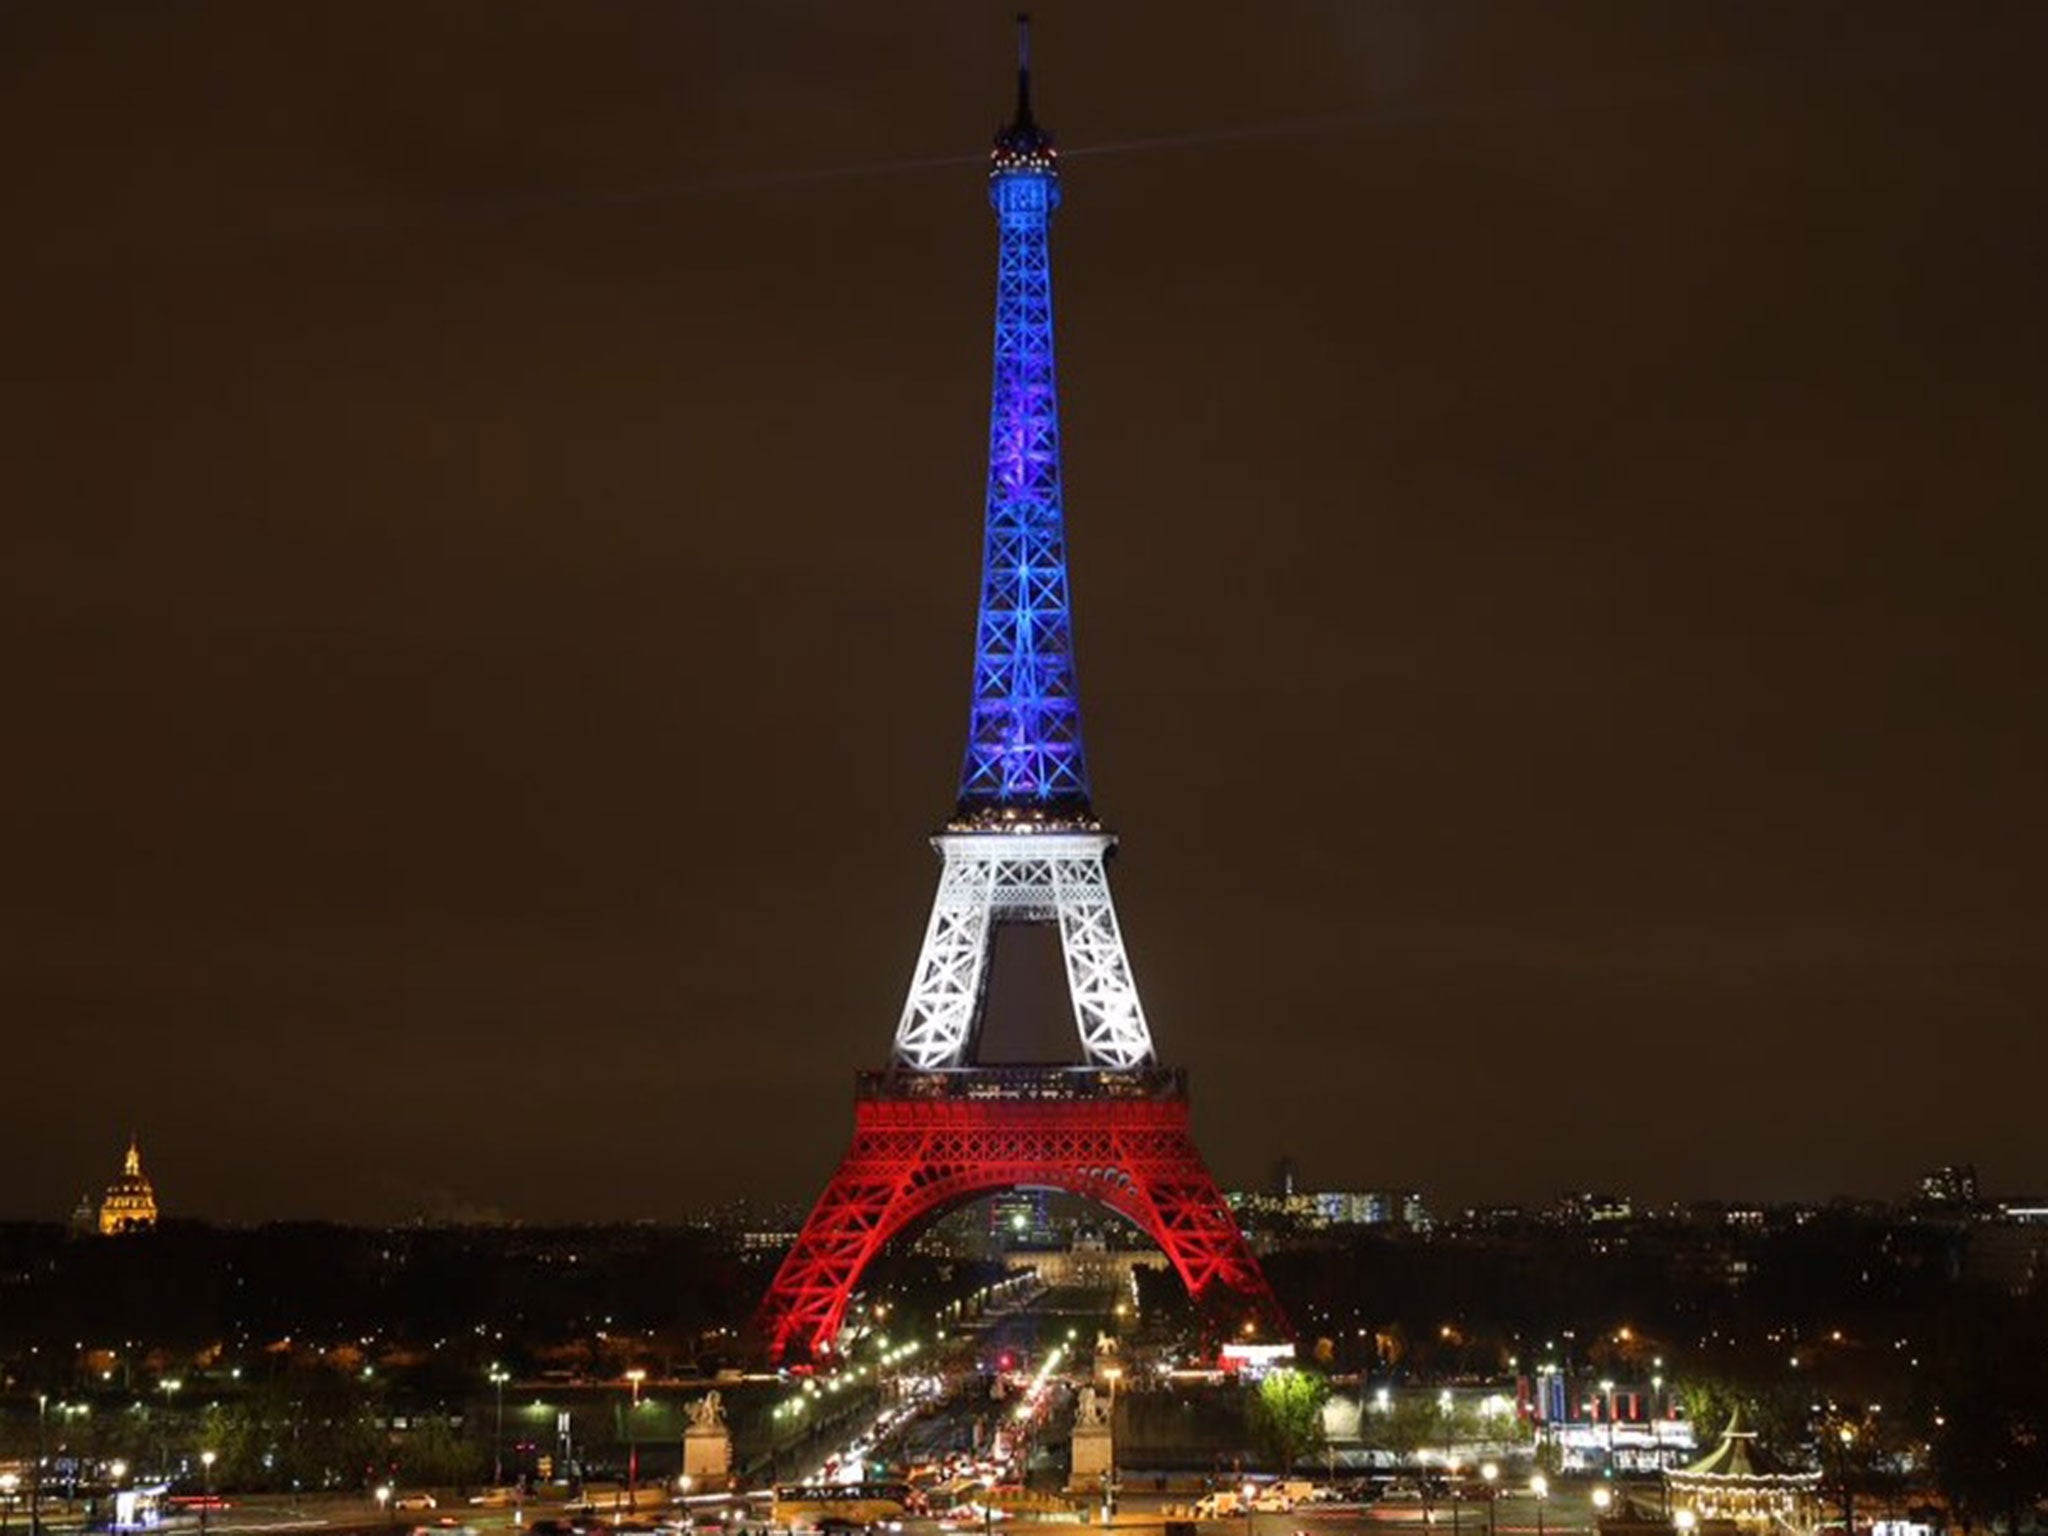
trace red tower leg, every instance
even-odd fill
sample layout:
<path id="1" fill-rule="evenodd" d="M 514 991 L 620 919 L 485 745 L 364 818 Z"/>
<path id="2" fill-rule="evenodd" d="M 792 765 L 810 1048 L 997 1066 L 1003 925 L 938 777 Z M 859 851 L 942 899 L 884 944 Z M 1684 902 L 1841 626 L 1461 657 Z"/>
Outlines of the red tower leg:
<path id="1" fill-rule="evenodd" d="M 814 1357 L 828 1356 L 853 1292 L 867 1266 L 890 1238 L 976 1196 L 1017 1187 L 1051 1187 L 1093 1200 L 1130 1219 L 1158 1244 L 1195 1300 L 1212 1304 L 1229 1292 L 1272 1338 L 1285 1334 L 1284 1318 L 1189 1133 L 1187 1099 L 1170 1073 L 1171 1088 L 1104 1096 L 1015 1096 L 1016 1075 L 990 1071 L 939 1074 L 911 1080 L 912 1093 L 865 1093 L 857 1102 L 853 1145 L 818 1200 L 767 1293 L 757 1322 L 775 1359 L 795 1348 Z M 914 1092 L 943 1078 L 930 1098 Z M 976 1096 L 974 1084 L 987 1084 L 992 1096 Z"/>

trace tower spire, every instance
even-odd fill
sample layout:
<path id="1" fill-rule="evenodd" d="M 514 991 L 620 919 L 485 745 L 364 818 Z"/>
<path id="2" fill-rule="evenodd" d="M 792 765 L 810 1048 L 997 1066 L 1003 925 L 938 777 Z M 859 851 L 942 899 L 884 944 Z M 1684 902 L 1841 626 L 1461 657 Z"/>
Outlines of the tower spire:
<path id="1" fill-rule="evenodd" d="M 1029 17 L 1019 15 L 1018 107 L 1013 121 L 995 136 L 989 196 L 998 218 L 999 240 L 990 443 L 985 509 L 984 555 L 968 745 L 953 825 L 962 828 L 1094 827 L 1075 679 L 1064 523 L 1048 233 L 1061 193 L 1054 141 L 1031 114 Z"/>

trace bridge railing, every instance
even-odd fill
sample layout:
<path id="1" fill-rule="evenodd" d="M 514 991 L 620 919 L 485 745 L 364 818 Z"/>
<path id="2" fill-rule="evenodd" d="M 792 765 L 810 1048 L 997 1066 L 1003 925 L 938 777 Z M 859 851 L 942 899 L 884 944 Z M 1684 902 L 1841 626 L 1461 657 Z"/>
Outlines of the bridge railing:
<path id="1" fill-rule="evenodd" d="M 902 1099 L 991 1100 L 1089 1100 L 1112 1099 L 1164 1100 L 1185 1099 L 1187 1091 L 1185 1071 L 1175 1068 L 1120 1070 L 1081 1066 L 1000 1066 L 929 1070 L 898 1067 L 877 1071 L 863 1071 L 856 1074 L 857 1100 Z"/>

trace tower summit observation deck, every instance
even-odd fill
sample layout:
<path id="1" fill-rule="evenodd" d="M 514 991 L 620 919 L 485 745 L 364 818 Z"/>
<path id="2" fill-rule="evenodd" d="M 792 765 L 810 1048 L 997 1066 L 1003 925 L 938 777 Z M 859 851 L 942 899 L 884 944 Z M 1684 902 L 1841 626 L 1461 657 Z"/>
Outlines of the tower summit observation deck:
<path id="1" fill-rule="evenodd" d="M 1062 195 L 1054 143 L 1032 114 L 1028 21 L 1021 17 L 1016 115 L 995 137 L 988 186 L 999 229 L 994 367 L 983 548 L 968 741 L 954 814 L 933 842 L 944 863 L 887 1071 L 862 1074 L 857 1086 L 853 1145 L 826 1186 L 765 1296 L 758 1323 L 770 1353 L 831 1357 L 854 1286 L 888 1240 L 974 1198 L 1017 1187 L 1065 1189 L 1119 1213 L 1157 1242 L 1197 1301 L 1232 1307 L 1228 1331 L 1284 1329 L 1284 1319 L 1192 1139 L 1184 1076 L 1158 1065 L 1110 892 L 1105 864 L 1116 842 L 1093 813 L 1076 686 L 1054 356 L 1049 227 Z M 981 1066 L 978 1049 L 994 929 L 1005 923 L 1057 924 L 1082 1060 L 1071 1065 Z"/>

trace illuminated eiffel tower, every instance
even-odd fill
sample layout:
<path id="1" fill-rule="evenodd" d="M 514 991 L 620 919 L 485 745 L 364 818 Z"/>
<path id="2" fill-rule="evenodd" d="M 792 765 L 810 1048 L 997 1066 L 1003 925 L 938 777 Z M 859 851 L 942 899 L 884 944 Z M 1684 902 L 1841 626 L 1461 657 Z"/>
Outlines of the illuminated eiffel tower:
<path id="1" fill-rule="evenodd" d="M 1158 1066 L 1109 888 L 1106 862 L 1117 841 L 1093 815 L 1075 679 L 1061 477 L 1048 230 L 1062 193 L 1054 143 L 1031 114 L 1028 22 L 1021 21 L 1017 114 L 995 138 L 989 184 L 999 230 L 994 376 L 982 575 L 968 744 L 954 816 L 934 843 L 943 860 L 939 886 L 887 1070 L 859 1077 L 853 1142 L 768 1289 L 759 1320 L 772 1354 L 829 1355 L 859 1277 L 888 1239 L 981 1195 L 1021 1187 L 1069 1190 L 1118 1212 L 1151 1235 L 1199 1302 L 1234 1301 L 1234 1311 L 1273 1336 L 1285 1323 L 1191 1137 L 1184 1075 Z M 1057 923 L 1082 1058 L 1072 1067 L 981 1067 L 975 1063 L 995 927 L 1012 923 Z"/>

